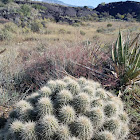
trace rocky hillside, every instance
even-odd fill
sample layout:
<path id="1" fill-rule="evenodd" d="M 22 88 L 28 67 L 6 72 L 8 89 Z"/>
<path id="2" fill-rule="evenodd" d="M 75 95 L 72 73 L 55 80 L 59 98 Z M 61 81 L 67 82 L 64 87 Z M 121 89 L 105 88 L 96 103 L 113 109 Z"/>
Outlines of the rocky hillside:
<path id="1" fill-rule="evenodd" d="M 61 1 L 57 0 L 40 0 L 43 2 L 56 4 L 67 6 L 71 6 L 75 7 L 77 6 L 67 4 Z"/>
<path id="2" fill-rule="evenodd" d="M 57 22 L 61 21 L 62 22 L 68 22 L 70 24 L 74 23 L 79 22 L 78 18 L 85 17 L 92 14 L 96 13 L 96 11 L 89 8 L 85 6 L 86 7 L 72 7 L 64 6 L 56 4 L 52 4 L 43 2 L 34 2 L 36 1 L 29 2 L 19 1 L 15 1 L 16 4 L 20 6 L 27 4 L 31 6 L 33 8 L 37 9 L 38 11 L 42 18 L 49 18 L 55 20 Z M 4 17 L 6 19 L 12 19 L 14 21 L 21 16 L 19 13 L 20 10 L 14 8 L 14 10 L 10 10 L 10 12 L 8 8 L 1 8 L 0 11 L 0 17 Z M 38 10 L 38 8 L 39 8 L 41 9 Z M 25 10 L 28 8 L 24 9 Z M 15 11 L 17 12 L 14 12 Z"/>
<path id="3" fill-rule="evenodd" d="M 135 17 L 139 16 L 140 12 L 140 2 L 130 1 L 122 2 L 122 1 L 120 2 L 115 2 L 103 5 L 101 4 L 100 3 L 96 9 L 95 7 L 95 10 L 101 13 L 102 12 L 108 12 L 110 15 L 115 16 L 119 13 L 119 14 L 124 15 L 129 13 L 130 14 L 135 16 Z"/>
<path id="4" fill-rule="evenodd" d="M 10 6 L 4 7 L 0 6 L 0 17 L 10 20 L 16 21 L 17 19 L 18 18 L 23 19 L 23 16 L 25 16 L 26 18 L 26 12 L 23 12 L 28 9 L 27 6 L 25 7 L 21 7 L 23 8 L 21 11 L 20 7 L 24 5 L 29 5 L 32 9 L 33 8 L 38 11 L 39 15 L 37 18 L 39 17 L 44 18 L 49 18 L 54 20 L 57 22 L 66 22 L 70 24 L 80 22 L 81 19 L 88 20 L 97 21 L 101 19 L 102 18 L 106 19 L 107 18 L 118 18 L 122 20 L 129 20 L 135 18 L 136 20 L 140 20 L 140 2 L 129 1 L 123 2 L 117 2 L 106 4 L 100 4 L 97 8 L 93 9 L 90 8 L 86 6 L 82 7 L 74 7 L 64 6 L 56 4 L 52 4 L 43 2 L 39 2 L 31 1 L 33 2 L 19 1 L 15 1 L 16 7 L 15 4 L 12 8 L 12 3 Z M 25 14 L 21 14 L 21 12 L 24 13 L 25 13 Z M 30 10 L 26 11 L 28 12 Z"/>

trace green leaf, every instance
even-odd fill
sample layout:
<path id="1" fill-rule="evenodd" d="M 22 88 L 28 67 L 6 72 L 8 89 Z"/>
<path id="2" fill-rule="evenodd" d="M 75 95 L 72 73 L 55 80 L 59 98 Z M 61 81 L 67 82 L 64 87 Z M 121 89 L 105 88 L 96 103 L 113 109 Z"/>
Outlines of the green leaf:
<path id="1" fill-rule="evenodd" d="M 131 65 L 134 61 L 137 53 L 138 47 L 136 43 L 136 47 L 135 45 L 130 53 L 129 58 L 129 65 Z"/>
<path id="2" fill-rule="evenodd" d="M 118 62 L 121 66 L 124 62 L 123 61 L 123 50 L 122 37 L 121 32 L 119 32 L 118 45 Z"/>
<path id="3" fill-rule="evenodd" d="M 133 64 L 130 64 L 134 66 L 130 69 L 129 70 L 128 72 L 127 70 L 127 74 L 128 76 L 132 73 L 138 68 L 139 68 L 138 65 L 139 65 L 140 55 L 140 49 L 135 58 L 135 62 L 134 60 Z"/>
<path id="4" fill-rule="evenodd" d="M 131 76 L 129 76 L 130 81 L 131 80 L 134 79 L 140 75 L 140 70 L 137 71 L 131 74 Z"/>
<path id="5" fill-rule="evenodd" d="M 128 43 L 126 42 L 124 46 L 123 59 L 125 67 L 126 65 L 126 64 L 128 53 Z"/>

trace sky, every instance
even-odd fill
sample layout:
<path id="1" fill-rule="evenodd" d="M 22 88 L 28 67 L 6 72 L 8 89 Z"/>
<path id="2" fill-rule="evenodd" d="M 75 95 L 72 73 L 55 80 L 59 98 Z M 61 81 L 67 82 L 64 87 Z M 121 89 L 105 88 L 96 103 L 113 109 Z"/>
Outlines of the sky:
<path id="1" fill-rule="evenodd" d="M 65 3 L 73 5 L 82 6 L 91 6 L 95 7 L 99 4 L 103 2 L 107 3 L 112 2 L 123 1 L 127 1 L 125 0 L 59 0 L 62 1 Z M 139 2 L 140 2 L 140 0 L 135 0 Z"/>

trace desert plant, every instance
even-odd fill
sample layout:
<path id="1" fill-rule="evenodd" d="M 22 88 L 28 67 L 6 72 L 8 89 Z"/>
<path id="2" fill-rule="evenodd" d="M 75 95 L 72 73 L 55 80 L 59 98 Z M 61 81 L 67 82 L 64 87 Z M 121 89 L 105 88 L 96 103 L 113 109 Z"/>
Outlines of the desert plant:
<path id="1" fill-rule="evenodd" d="M 108 22 L 107 27 L 112 27 L 112 25 L 113 24 L 109 23 Z"/>
<path id="2" fill-rule="evenodd" d="M 36 93 L 34 93 L 26 98 L 26 100 L 22 100 L 16 104 L 15 109 L 10 113 L 8 122 L 7 123 L 0 134 L 2 140 L 9 140 L 8 138 L 19 140 L 19 139 L 30 140 L 55 140 L 90 140 L 94 139 L 99 140 L 112 140 L 116 139 L 123 140 L 127 137 L 129 131 L 128 126 L 128 118 L 126 114 L 123 109 L 123 104 L 120 98 L 117 97 L 103 89 L 100 84 L 91 80 L 86 80 L 85 78 L 73 79 L 69 77 L 65 77 L 64 79 L 60 80 L 50 81 L 42 88 Z"/>
<path id="3" fill-rule="evenodd" d="M 86 33 L 84 31 L 80 30 L 80 34 L 84 36 Z"/>
<path id="4" fill-rule="evenodd" d="M 131 42 L 127 41 L 123 42 L 122 37 L 121 31 L 120 33 L 119 31 L 119 35 L 114 47 L 112 49 L 112 58 L 114 63 L 114 67 L 116 75 L 120 80 L 120 85 L 122 86 L 133 83 L 139 80 L 140 80 L 140 78 L 138 77 L 140 74 L 140 48 L 138 40 L 140 34 L 137 35 L 135 39 Z"/>
<path id="5" fill-rule="evenodd" d="M 13 36 L 13 34 L 4 28 L 1 30 L 0 31 L 0 41 L 11 40 Z"/>
<path id="6" fill-rule="evenodd" d="M 19 10 L 19 12 L 21 16 L 25 16 L 30 17 L 31 15 L 31 6 L 30 6 L 26 4 L 25 4 L 21 6 Z"/>
<path id="7" fill-rule="evenodd" d="M 42 23 L 36 20 L 37 21 L 33 21 L 31 24 L 31 31 L 36 32 L 40 32 L 43 28 L 43 27 Z"/>

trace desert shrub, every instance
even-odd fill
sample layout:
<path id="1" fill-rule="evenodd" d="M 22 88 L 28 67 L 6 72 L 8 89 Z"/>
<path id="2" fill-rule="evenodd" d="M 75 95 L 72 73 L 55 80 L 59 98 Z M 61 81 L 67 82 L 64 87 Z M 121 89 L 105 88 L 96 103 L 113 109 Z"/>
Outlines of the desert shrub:
<path id="1" fill-rule="evenodd" d="M 43 28 L 43 26 L 41 22 L 39 21 L 33 21 L 31 24 L 31 31 L 36 32 L 41 32 L 41 31 Z"/>
<path id="2" fill-rule="evenodd" d="M 65 34 L 66 32 L 66 30 L 64 29 L 59 29 L 58 33 L 61 34 Z"/>
<path id="3" fill-rule="evenodd" d="M 86 33 L 84 31 L 80 30 L 80 34 L 84 36 Z"/>
<path id="4" fill-rule="evenodd" d="M 134 120 L 140 121 L 140 117 L 139 113 L 140 115 L 140 109 L 139 111 L 140 102 L 139 104 L 140 98 L 139 99 L 140 95 L 140 86 L 136 84 L 135 84 L 130 87 L 128 86 L 125 91 L 123 96 L 122 97 L 122 98 L 124 101 L 126 105 L 126 109 L 129 115 L 133 117 L 134 118 L 136 119 Z"/>
<path id="5" fill-rule="evenodd" d="M 110 22 L 108 25 L 107 23 L 107 27 L 112 27 L 112 24 Z"/>
<path id="6" fill-rule="evenodd" d="M 23 6 L 22 4 L 19 10 L 19 12 L 21 16 L 30 17 L 31 15 L 31 11 L 32 9 L 30 5 L 24 4 Z"/>
<path id="7" fill-rule="evenodd" d="M 0 0 L 0 7 L 4 7 L 4 2 L 3 4 Z"/>
<path id="8" fill-rule="evenodd" d="M 98 28 L 96 31 L 99 33 L 110 33 L 114 31 L 116 29 L 112 28 L 106 28 L 100 27 L 102 28 Z"/>
<path id="9" fill-rule="evenodd" d="M 105 29 L 103 28 L 98 28 L 96 31 L 99 33 L 101 33 L 105 31 Z"/>
<path id="10" fill-rule="evenodd" d="M 23 33 L 27 34 L 25 33 L 30 33 L 31 31 L 31 29 L 26 26 L 22 29 Z"/>
<path id="11" fill-rule="evenodd" d="M 32 7 L 38 10 L 45 10 L 48 9 L 44 6 L 37 4 L 33 4 Z"/>
<path id="12" fill-rule="evenodd" d="M 18 30 L 18 26 L 15 24 L 10 22 L 10 23 L 5 24 L 4 26 L 4 30 L 6 30 L 12 33 L 16 33 Z"/>
<path id="13" fill-rule="evenodd" d="M 0 29 L 0 41 L 11 40 L 13 36 L 13 34 L 7 30 L 6 29 L 2 29 L 1 31 Z"/>
<path id="14" fill-rule="evenodd" d="M 0 91 L 0 106 L 6 105 L 10 105 L 14 103 L 18 100 L 20 96 L 19 93 L 15 92 L 16 91 L 11 91 L 4 89 L 1 88 Z"/>
<path id="15" fill-rule="evenodd" d="M 14 110 L 10 113 L 8 121 L 1 133 L 1 140 L 5 139 L 7 140 L 10 138 L 14 139 L 35 140 L 41 139 L 44 140 L 48 139 L 51 140 L 57 139 L 58 140 L 68 140 L 72 139 L 87 140 L 93 140 L 91 139 L 99 140 L 103 139 L 108 140 L 112 140 L 117 139 L 124 140 L 127 136 L 129 131 L 128 126 L 129 119 L 123 108 L 123 104 L 120 98 L 114 96 L 110 93 L 104 90 L 99 83 L 95 82 L 91 80 L 86 80 L 85 78 L 73 79 L 69 77 L 65 77 L 64 79 L 55 81 L 51 80 L 43 87 L 37 92 L 32 94 L 25 99 L 27 100 L 22 100 L 17 103 Z"/>
<path id="16" fill-rule="evenodd" d="M 13 0 L 1 0 L 1 2 L 3 2 L 5 4 L 15 1 Z"/>
<path id="17" fill-rule="evenodd" d="M 15 90 L 21 93 L 23 93 L 27 91 L 28 90 L 29 92 L 34 91 L 40 88 L 41 85 L 45 84 L 47 80 L 51 77 L 52 78 L 56 78 L 56 76 L 55 72 L 56 72 L 54 63 L 52 59 L 48 58 L 45 57 L 47 56 L 42 55 L 40 58 L 40 56 L 36 54 L 32 54 L 35 56 L 32 58 L 30 58 L 31 53 L 27 51 L 22 49 L 19 55 L 20 55 L 22 60 L 19 60 L 25 65 L 23 69 L 22 69 L 17 73 L 14 74 L 12 80 L 13 78 L 13 86 Z M 31 61 L 28 61 L 29 60 Z"/>
<path id="18" fill-rule="evenodd" d="M 72 26 L 76 27 L 80 27 L 81 25 L 81 23 L 73 23 Z"/>

